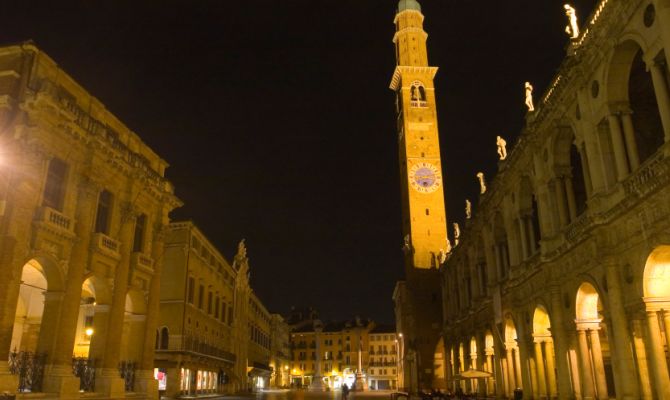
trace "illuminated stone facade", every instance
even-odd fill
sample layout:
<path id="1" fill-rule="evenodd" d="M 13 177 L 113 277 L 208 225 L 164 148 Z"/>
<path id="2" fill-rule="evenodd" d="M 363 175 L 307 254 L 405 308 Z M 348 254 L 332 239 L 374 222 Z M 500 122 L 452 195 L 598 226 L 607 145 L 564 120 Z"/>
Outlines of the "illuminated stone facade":
<path id="1" fill-rule="evenodd" d="M 369 369 L 370 355 L 370 332 L 375 326 L 374 322 L 360 319 L 352 321 L 327 323 L 321 324 L 315 314 L 311 318 L 299 321 L 289 318 L 292 328 L 290 336 L 290 346 L 292 354 L 291 373 L 291 387 L 309 387 L 318 370 L 324 381 L 324 385 L 332 389 L 339 389 L 344 382 L 353 389 L 359 364 L 359 353 L 361 358 L 362 370 L 365 377 Z M 316 325 L 322 326 L 322 330 L 315 329 Z"/>
<path id="2" fill-rule="evenodd" d="M 291 352 L 290 349 L 290 328 L 281 315 L 277 314 L 272 314 L 271 319 L 271 357 L 270 366 L 274 372 L 270 383 L 271 387 L 282 388 L 288 387 L 290 383 Z"/>
<path id="3" fill-rule="evenodd" d="M 398 360 L 400 352 L 399 343 L 395 331 L 395 327 L 380 325 L 374 327 L 369 333 L 369 361 L 367 371 L 368 387 L 372 390 L 394 390 L 398 388 L 399 368 Z"/>
<path id="4" fill-rule="evenodd" d="M 400 0 L 395 18 L 396 33 L 393 39 L 395 45 L 397 64 L 391 82 L 391 88 L 396 94 L 396 102 L 402 205 L 402 222 L 405 262 L 405 280 L 397 283 L 393 295 L 395 305 L 396 331 L 403 334 L 404 345 L 401 360 L 403 364 L 403 389 L 414 392 L 420 389 L 444 388 L 445 382 L 435 375 L 434 360 L 436 350 L 440 343 L 442 320 L 438 267 L 448 252 L 446 217 L 434 86 L 433 80 L 438 68 L 429 66 L 426 43 L 428 34 L 423 30 L 423 16 L 419 3 L 415 0 Z"/>
<path id="5" fill-rule="evenodd" d="M 523 398 L 600 399 L 670 399 L 667 352 L 670 338 L 670 152 L 670 110 L 669 71 L 664 49 L 670 48 L 670 2 L 643 0 L 601 0 L 579 36 L 574 39 L 553 83 L 537 103 L 535 111 L 528 114 L 526 126 L 484 194 L 472 219 L 467 222 L 459 243 L 442 269 L 444 292 L 446 377 L 450 387 L 510 397 L 516 387 L 523 389 Z M 470 368 L 492 373 L 492 380 L 455 380 Z"/>
<path id="6" fill-rule="evenodd" d="M 158 392 L 154 374 L 154 345 L 159 316 L 159 295 L 165 234 L 169 211 L 181 205 L 164 175 L 167 164 L 125 126 L 33 44 L 26 43 L 0 48 L 0 255 L 0 349 L 10 356 L 10 365 L 0 362 L 0 392 L 16 393 L 20 391 L 43 392 L 47 398 L 79 398 L 83 392 L 95 392 L 98 398 L 125 398 L 130 391 L 139 398 L 157 398 Z"/>

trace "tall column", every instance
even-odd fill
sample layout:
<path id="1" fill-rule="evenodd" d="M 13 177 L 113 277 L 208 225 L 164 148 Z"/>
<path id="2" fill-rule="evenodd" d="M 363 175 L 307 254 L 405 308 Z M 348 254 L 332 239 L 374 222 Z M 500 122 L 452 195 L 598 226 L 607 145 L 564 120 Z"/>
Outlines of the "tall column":
<path id="1" fill-rule="evenodd" d="M 557 388 L 556 376 L 555 361 L 555 355 L 554 348 L 552 339 L 544 342 L 544 346 L 546 362 L 548 383 L 548 397 L 551 398 L 556 397 L 558 393 Z"/>
<path id="2" fill-rule="evenodd" d="M 529 242 L 528 246 L 530 250 L 528 255 L 532 255 L 538 250 L 537 247 L 537 241 L 534 228 L 532 218 L 534 217 L 531 215 L 527 215 L 524 219 L 526 223 L 526 227 L 529 237 Z"/>
<path id="3" fill-rule="evenodd" d="M 635 351 L 635 358 L 640 385 L 640 398 L 644 400 L 650 400 L 653 398 L 652 389 L 649 371 L 649 366 L 645 346 L 644 320 L 636 317 L 632 320 L 633 332 L 633 343 Z"/>
<path id="4" fill-rule="evenodd" d="M 592 373 L 591 357 L 590 356 L 588 343 L 586 335 L 586 331 L 582 329 L 578 329 L 577 332 L 578 338 L 580 365 L 580 379 L 582 383 L 582 394 L 584 400 L 591 400 L 595 398 L 595 392 L 594 381 Z"/>
<path id="5" fill-rule="evenodd" d="M 566 226 L 569 222 L 568 208 L 566 200 L 565 186 L 563 182 L 563 179 L 559 177 L 555 179 L 555 182 L 557 202 L 561 227 Z"/>
<path id="6" fill-rule="evenodd" d="M 654 391 L 659 399 L 670 399 L 670 380 L 668 376 L 668 371 L 664 347 L 660 335 L 660 328 L 657 314 L 655 310 L 648 310 L 647 315 L 648 333 L 647 331 L 648 347 L 648 351 L 651 355 L 650 362 L 652 371 Z"/>
<path id="7" fill-rule="evenodd" d="M 495 394 L 495 390 L 494 385 L 496 377 L 494 364 L 493 363 L 493 354 L 492 350 L 487 350 L 486 357 L 487 372 L 491 373 L 492 379 L 487 379 L 487 395 Z"/>
<path id="8" fill-rule="evenodd" d="M 91 242 L 93 221 L 97 203 L 98 188 L 87 180 L 80 183 L 77 204 L 77 211 L 75 229 L 75 233 L 78 240 L 74 244 L 68 266 L 68 272 L 60 311 L 58 328 L 53 333 L 54 341 L 49 364 L 46 368 L 44 386 L 45 391 L 59 393 L 63 397 L 75 395 L 78 391 L 79 379 L 72 375 L 72 354 L 75 341 L 84 274 L 89 263 L 89 255 Z"/>
<path id="9" fill-rule="evenodd" d="M 630 110 L 626 112 L 622 112 L 621 117 L 626 148 L 628 156 L 630 163 L 631 170 L 635 170 L 639 168 L 640 162 L 638 150 L 635 135 L 633 123 Z"/>
<path id="10" fill-rule="evenodd" d="M 649 67 L 651 74 L 655 93 L 660 115 L 664 130 L 665 143 L 666 142 L 670 141 L 670 94 L 662 65 L 655 63 Z M 668 52 L 666 49 L 666 55 Z"/>
<path id="11" fill-rule="evenodd" d="M 552 319 L 551 334 L 556 347 L 552 344 L 553 353 L 556 360 L 556 368 L 558 377 L 557 388 L 557 392 L 560 398 L 568 398 L 572 396 L 573 392 L 570 380 L 570 368 L 568 363 L 569 339 L 565 329 L 563 306 L 561 298 L 560 286 L 551 286 L 551 309 L 553 320 Z"/>
<path id="12" fill-rule="evenodd" d="M 494 251 L 495 259 L 497 270 L 497 275 L 496 280 L 500 280 L 504 275 L 504 267 L 502 263 L 501 250 L 501 245 L 499 244 L 495 244 L 494 247 Z"/>
<path id="13" fill-rule="evenodd" d="M 521 261 L 523 261 L 529 257 L 530 253 L 528 247 L 528 239 L 525 224 L 522 217 L 520 215 L 517 219 L 518 224 L 520 233 L 521 246 L 522 254 Z"/>
<path id="14" fill-rule="evenodd" d="M 126 296 L 128 291 L 128 281 L 130 261 L 130 250 L 132 242 L 134 229 L 134 220 L 131 210 L 125 210 L 122 217 L 120 238 L 121 248 L 121 258 L 116 267 L 112 302 L 109 314 L 107 342 L 102 363 L 102 368 L 96 380 L 96 391 L 99 385 L 100 391 L 112 398 L 125 398 L 125 382 L 120 376 L 118 366 L 121 360 L 121 349 L 120 342 L 123 335 L 123 329 L 125 313 Z"/>
<path id="15" fill-rule="evenodd" d="M 509 362 L 510 356 L 510 350 L 505 350 L 506 357 L 502 358 L 501 361 L 503 379 L 497 384 L 503 387 L 503 391 L 506 396 L 510 397 L 512 394 L 514 386 L 513 383 L 513 378 L 510 372 L 510 366 Z"/>
<path id="16" fill-rule="evenodd" d="M 666 310 L 662 310 L 661 313 L 663 318 L 664 324 L 665 334 L 666 344 L 669 350 L 670 348 L 670 312 Z"/>
<path id="17" fill-rule="evenodd" d="M 588 330 L 590 339 L 593 365 L 595 375 L 596 391 L 599 399 L 607 399 L 609 398 L 605 373 L 601 345 L 600 346 L 599 330 L 595 329 Z"/>
<path id="18" fill-rule="evenodd" d="M 589 159 L 586 153 L 585 143 L 581 148 L 579 152 L 580 157 L 582 165 L 584 180 L 587 194 L 587 198 L 591 197 L 593 189 L 592 177 L 590 171 L 591 171 Z"/>
<path id="19" fill-rule="evenodd" d="M 575 197 L 573 184 L 572 177 L 566 176 L 562 179 L 564 179 L 567 201 L 570 219 L 572 221 L 576 219 L 577 215 L 577 210 Z"/>
<path id="20" fill-rule="evenodd" d="M 163 256 L 164 245 L 163 238 L 163 227 L 160 221 L 155 224 L 154 233 L 154 238 L 151 248 L 151 254 L 154 262 L 153 269 L 154 270 L 150 285 L 143 345 L 142 353 L 140 363 L 140 370 L 138 382 L 138 390 L 144 393 L 148 399 L 158 399 L 158 383 L 154 378 L 153 374 L 155 350 L 155 337 L 160 315 L 160 283 L 164 261 Z"/>
<path id="21" fill-rule="evenodd" d="M 614 153 L 617 170 L 617 177 L 618 181 L 621 181 L 627 177 L 629 173 L 628 163 L 627 161 L 623 138 L 622 137 L 622 131 L 619 118 L 617 115 L 610 115 L 608 116 L 613 149 Z"/>
<path id="22" fill-rule="evenodd" d="M 540 398 L 540 393 L 539 389 L 537 369 L 536 364 L 536 360 L 532 356 L 527 359 L 526 365 L 528 366 L 528 370 L 530 377 L 530 385 L 524 385 L 524 397 L 531 399 L 536 399 Z M 527 393 L 529 390 L 529 386 L 531 393 Z"/>
<path id="23" fill-rule="evenodd" d="M 608 285 L 608 295 L 610 312 L 613 330 L 616 334 L 611 335 L 614 346 L 612 346 L 612 359 L 619 371 L 619 376 L 616 388 L 617 390 L 617 395 L 623 399 L 635 399 L 639 398 L 639 391 L 636 376 L 634 369 L 633 356 L 631 349 L 631 340 L 627 317 L 622 303 L 623 295 L 619 276 L 615 263 L 608 263 L 606 267 L 606 274 Z"/>
<path id="24" fill-rule="evenodd" d="M 515 372 L 515 365 L 514 348 L 507 344 L 506 343 L 506 348 L 507 370 L 508 374 L 507 380 L 509 385 L 510 394 L 516 388 L 520 386 L 520 379 L 517 384 L 517 376 Z"/>
<path id="25" fill-rule="evenodd" d="M 543 354 L 543 343 L 541 339 L 537 339 L 534 343 L 535 351 L 535 356 L 537 372 L 537 376 L 538 390 L 539 396 L 543 397 L 547 397 L 547 383 L 545 367 L 545 358 Z"/>

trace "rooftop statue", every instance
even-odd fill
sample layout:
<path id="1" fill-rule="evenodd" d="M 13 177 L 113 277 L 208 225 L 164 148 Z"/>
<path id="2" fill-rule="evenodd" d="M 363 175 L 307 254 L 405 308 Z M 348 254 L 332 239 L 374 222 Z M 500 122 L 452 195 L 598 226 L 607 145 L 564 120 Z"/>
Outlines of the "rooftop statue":
<path id="1" fill-rule="evenodd" d="M 472 214 L 472 210 L 471 203 L 467 198 L 465 201 L 465 209 L 466 217 L 467 219 L 471 219 Z"/>
<path id="2" fill-rule="evenodd" d="M 236 256 L 242 258 L 246 258 L 247 256 L 247 251 L 245 243 L 245 239 L 243 239 L 239 242 L 238 246 L 238 250 Z"/>
<path id="3" fill-rule="evenodd" d="M 528 108 L 529 113 L 534 111 L 533 96 L 533 87 L 529 82 L 525 82 L 525 104 Z"/>
<path id="4" fill-rule="evenodd" d="M 458 223 L 453 223 L 454 233 L 454 246 L 458 246 L 459 242 L 460 234 L 460 228 Z"/>
<path id="5" fill-rule="evenodd" d="M 579 29 L 577 16 L 576 11 L 571 5 L 565 3 L 564 7 L 566 11 L 566 15 L 567 15 L 569 19 L 569 23 L 566 27 L 565 32 L 569 35 L 571 39 L 577 39 L 580 33 Z"/>
<path id="6" fill-rule="evenodd" d="M 485 193 L 487 189 L 483 172 L 478 172 L 477 175 L 476 175 L 479 181 L 480 187 L 480 194 L 484 194 Z"/>
<path id="7" fill-rule="evenodd" d="M 446 248 L 445 252 L 448 254 L 452 252 L 453 249 L 452 246 L 451 242 L 447 236 L 446 241 Z"/>
<path id="8" fill-rule="evenodd" d="M 507 157 L 507 153 L 506 146 L 507 142 L 500 136 L 497 136 L 497 140 L 496 142 L 498 155 L 500 160 L 505 160 Z"/>

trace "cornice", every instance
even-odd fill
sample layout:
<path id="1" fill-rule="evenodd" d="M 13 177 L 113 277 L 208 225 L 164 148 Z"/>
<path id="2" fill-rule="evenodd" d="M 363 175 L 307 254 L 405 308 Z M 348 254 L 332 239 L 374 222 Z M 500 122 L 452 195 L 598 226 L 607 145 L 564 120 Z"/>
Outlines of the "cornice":
<path id="1" fill-rule="evenodd" d="M 438 70 L 438 67 L 424 66 L 396 66 L 391 80 L 390 89 L 396 91 L 400 88 L 401 78 L 403 74 L 424 74 L 428 75 L 433 80 Z"/>

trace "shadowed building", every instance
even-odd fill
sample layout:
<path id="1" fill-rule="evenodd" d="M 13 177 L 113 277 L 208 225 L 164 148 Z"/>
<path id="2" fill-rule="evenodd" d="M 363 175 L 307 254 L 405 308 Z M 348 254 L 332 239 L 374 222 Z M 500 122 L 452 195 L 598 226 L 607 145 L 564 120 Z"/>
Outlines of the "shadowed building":
<path id="1" fill-rule="evenodd" d="M 159 317 L 159 299 L 165 236 L 170 211 L 181 205 L 164 175 L 167 164 L 51 59 L 30 42 L 0 48 L 0 145 L 3 160 L 0 172 L 0 350 L 10 355 L 10 363 L 0 363 L 0 392 L 42 392 L 50 398 L 79 398 L 85 392 L 95 392 L 98 398 L 124 398 L 128 392 L 140 398 L 157 398 L 158 392 L 153 369 L 155 335 Z"/>
<path id="2" fill-rule="evenodd" d="M 449 387 L 510 397 L 520 387 L 524 398 L 597 399 L 670 399 L 668 360 L 670 333 L 670 99 L 667 53 L 670 48 L 670 1 L 629 0 L 602 0 L 568 47 L 568 54 L 551 84 L 528 117 L 517 142 L 479 202 L 478 209 L 465 228 L 461 240 L 442 269 L 445 318 L 446 367 Z M 464 381 L 457 378 L 470 369 L 489 372 L 494 379 Z"/>
<path id="3" fill-rule="evenodd" d="M 416 0 L 400 0 L 395 18 L 396 32 L 393 39 L 396 49 L 397 64 L 392 79 L 391 88 L 396 94 L 396 103 L 402 202 L 402 226 L 404 238 L 405 280 L 397 283 L 393 294 L 397 332 L 403 334 L 403 352 L 400 356 L 403 366 L 403 388 L 412 392 L 422 389 L 444 387 L 444 377 L 437 374 L 434 364 L 435 354 L 441 346 L 442 313 L 440 283 L 438 269 L 448 248 L 441 161 L 433 80 L 438 68 L 429 66 L 426 46 L 427 34 L 423 29 L 423 16 L 420 5 Z"/>

